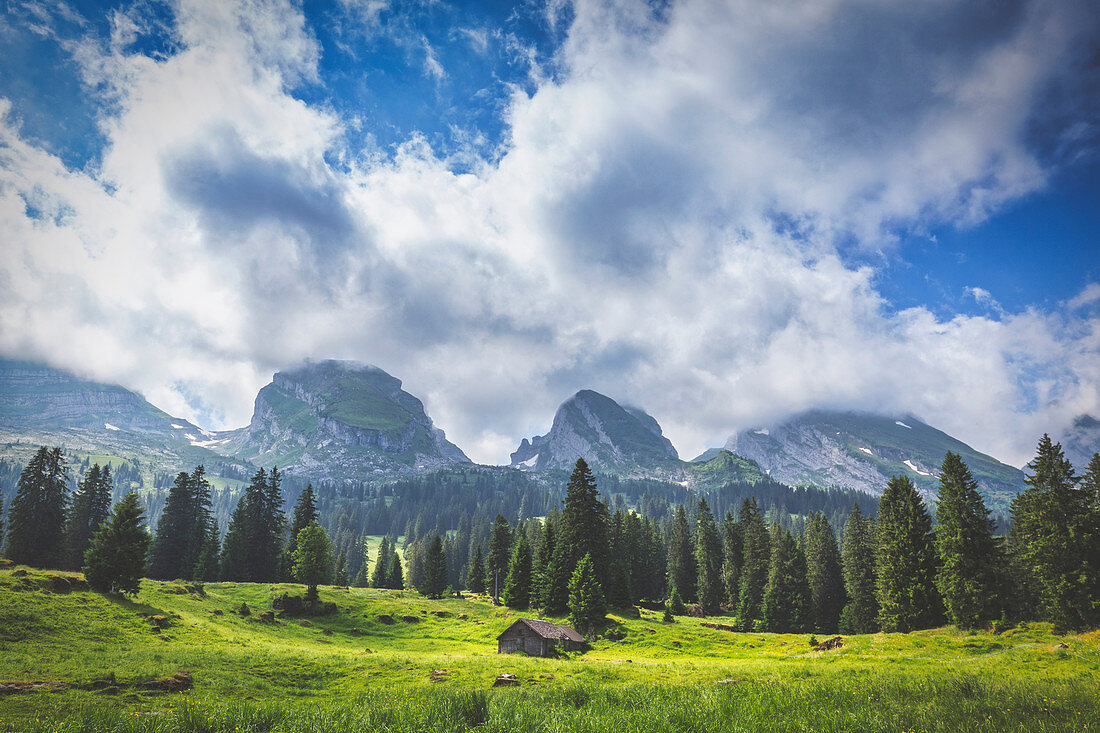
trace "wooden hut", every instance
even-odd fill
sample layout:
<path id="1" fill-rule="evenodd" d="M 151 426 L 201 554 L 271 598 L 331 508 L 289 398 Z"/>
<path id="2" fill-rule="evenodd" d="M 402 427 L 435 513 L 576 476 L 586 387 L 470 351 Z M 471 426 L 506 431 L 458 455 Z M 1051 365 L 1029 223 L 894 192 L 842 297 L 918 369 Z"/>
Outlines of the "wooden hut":
<path id="1" fill-rule="evenodd" d="M 560 626 L 541 619 L 520 618 L 498 636 L 498 653 L 507 653 L 522 651 L 533 656 L 544 657 L 553 655 L 557 649 L 565 651 L 584 650 L 587 646 L 585 640 L 577 631 L 568 626 Z"/>

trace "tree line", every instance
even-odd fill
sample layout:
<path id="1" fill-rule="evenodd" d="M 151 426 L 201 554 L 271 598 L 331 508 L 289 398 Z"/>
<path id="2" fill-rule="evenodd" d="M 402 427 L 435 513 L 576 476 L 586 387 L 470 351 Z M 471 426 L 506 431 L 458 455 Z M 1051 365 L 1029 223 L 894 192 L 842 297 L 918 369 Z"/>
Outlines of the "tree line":
<path id="1" fill-rule="evenodd" d="M 34 567 L 92 568 L 89 553 L 114 521 L 113 533 L 141 545 L 142 573 L 157 579 L 272 582 L 302 579 L 300 537 L 309 528 L 309 583 L 417 589 L 434 598 L 452 592 L 488 593 L 514 609 L 538 608 L 551 615 L 571 613 L 578 624 L 595 624 L 608 607 L 663 603 L 670 615 L 732 613 L 736 627 L 746 630 L 843 632 L 904 631 L 950 623 L 969 629 L 1009 620 L 1044 619 L 1063 629 L 1090 627 L 1100 622 L 1100 454 L 1079 478 L 1058 445 L 1044 435 L 1026 473 L 1026 488 L 1013 500 L 1009 536 L 1000 536 L 967 465 L 952 452 L 943 461 L 933 517 L 912 482 L 905 475 L 891 478 L 872 515 L 854 504 L 839 536 L 825 512 L 809 512 L 796 523 L 769 521 L 754 497 L 744 498 L 737 513 L 716 518 L 705 496 L 699 497 L 690 516 L 681 503 L 658 520 L 602 497 L 590 468 L 578 459 L 561 501 L 541 518 L 463 517 L 457 530 L 408 525 L 403 547 L 393 535 L 384 536 L 372 560 L 358 517 L 346 508 L 322 529 L 316 491 L 307 484 L 289 515 L 285 514 L 279 468 L 258 469 L 236 504 L 223 537 L 211 511 L 210 486 L 202 466 L 176 475 L 152 536 L 144 531 L 140 502 L 129 493 L 111 510 L 111 467 L 90 466 L 69 497 L 67 469 L 60 449 L 41 448 L 22 471 L 4 529 L 8 558 Z"/>

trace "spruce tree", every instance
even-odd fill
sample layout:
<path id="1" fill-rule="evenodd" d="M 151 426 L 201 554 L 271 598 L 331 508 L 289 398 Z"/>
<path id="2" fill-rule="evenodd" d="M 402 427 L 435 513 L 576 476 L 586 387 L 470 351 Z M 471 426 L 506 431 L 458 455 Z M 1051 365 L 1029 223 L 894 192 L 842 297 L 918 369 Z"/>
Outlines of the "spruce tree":
<path id="1" fill-rule="evenodd" d="M 290 535 L 280 568 L 280 574 L 288 579 L 292 572 L 292 559 L 296 546 L 296 539 L 299 532 L 311 523 L 318 521 L 319 515 L 316 505 L 316 496 L 310 482 L 301 493 L 293 509 L 290 527 Z"/>
<path id="2" fill-rule="evenodd" d="M 1091 585 L 1089 555 L 1094 551 L 1090 544 L 1096 540 L 1091 528 L 1090 497 L 1077 487 L 1073 467 L 1065 458 L 1061 446 L 1044 434 L 1038 446 L 1036 458 L 1027 465 L 1031 474 L 1025 473 L 1026 488 L 1012 502 L 1013 528 L 1011 539 L 1018 566 L 1023 571 L 1025 585 L 1034 593 L 1039 617 L 1061 630 L 1086 628 L 1095 617 L 1090 591 Z"/>
<path id="3" fill-rule="evenodd" d="M 807 583 L 805 559 L 792 534 L 778 525 L 773 525 L 770 551 L 768 577 L 763 596 L 763 620 L 768 631 L 779 633 L 799 633 L 805 630 L 810 608 L 810 591 Z"/>
<path id="4" fill-rule="evenodd" d="M 840 553 L 833 531 L 824 513 L 810 513 L 806 527 L 805 538 L 805 550 L 808 582 L 811 600 L 810 624 L 813 630 L 829 634 L 838 632 L 839 618 L 845 602 L 845 596 Z"/>
<path id="5" fill-rule="evenodd" d="M 333 584 L 337 587 L 345 588 L 349 586 L 347 572 L 346 553 L 340 552 L 337 558 L 334 571 Z"/>
<path id="6" fill-rule="evenodd" d="M 531 605 L 540 608 L 547 608 L 550 603 L 554 573 L 553 564 L 556 546 L 556 523 L 548 516 L 543 527 L 542 539 L 534 558 Z"/>
<path id="7" fill-rule="evenodd" d="M 609 516 L 607 506 L 599 497 L 597 485 L 587 464 L 583 459 L 578 459 L 568 482 L 560 520 L 556 560 L 560 565 L 560 569 L 570 577 L 577 564 L 584 555 L 589 555 L 597 582 L 602 588 L 608 577 L 610 562 Z"/>
<path id="8" fill-rule="evenodd" d="M 770 538 L 766 523 L 758 508 L 755 499 L 750 498 L 744 501 L 740 510 L 739 523 L 741 529 L 743 566 L 741 570 L 737 610 L 737 614 L 742 624 L 746 627 L 756 620 L 763 618 L 763 595 L 769 572 L 770 550 Z"/>
<path id="9" fill-rule="evenodd" d="M 847 634 L 871 633 L 878 630 L 877 582 L 875 572 L 875 534 L 872 520 L 861 513 L 859 506 L 855 503 L 845 526 L 842 556 L 844 587 L 849 600 L 842 612 L 839 624 L 839 632 Z"/>
<path id="10" fill-rule="evenodd" d="M 617 559 L 613 562 L 605 596 L 605 600 L 610 607 L 617 608 L 626 608 L 632 606 L 632 593 L 629 572 L 626 564 L 622 559 Z"/>
<path id="11" fill-rule="evenodd" d="M 318 586 L 332 582 L 333 574 L 332 545 L 326 531 L 314 522 L 300 531 L 297 538 L 293 564 L 295 580 L 307 586 L 306 603 L 315 603 L 318 599 Z"/>
<path id="12" fill-rule="evenodd" d="M 386 587 L 390 589 L 400 590 L 405 587 L 404 572 L 400 555 L 394 550 L 390 556 L 390 562 L 386 574 Z"/>
<path id="13" fill-rule="evenodd" d="M 91 587 L 102 592 L 136 595 L 145 569 L 150 538 L 145 527 L 143 508 L 136 494 L 131 491 L 115 506 L 109 519 L 98 529 L 86 551 L 83 566 L 85 577 Z"/>
<path id="14" fill-rule="evenodd" d="M 425 557 L 424 568 L 421 592 L 428 597 L 434 599 L 442 598 L 445 589 L 447 585 L 447 563 L 441 538 L 437 533 L 430 544 Z"/>
<path id="15" fill-rule="evenodd" d="M 379 547 L 375 567 L 371 575 L 370 586 L 376 588 L 384 588 L 388 587 L 388 573 L 391 562 L 391 555 L 393 551 L 388 537 L 383 537 Z"/>
<path id="16" fill-rule="evenodd" d="M 60 568 L 65 562 L 65 526 L 68 471 L 61 448 L 49 449 L 43 446 L 35 454 L 21 473 L 16 494 L 8 509 L 8 540 L 5 553 L 12 562 L 42 568 Z"/>
<path id="17" fill-rule="evenodd" d="M 277 579 L 285 518 L 282 514 L 280 486 L 281 476 L 276 467 L 269 476 L 261 467 L 256 473 L 240 498 L 229 525 L 223 550 L 222 571 L 223 579 L 248 582 L 270 582 Z"/>
<path id="18" fill-rule="evenodd" d="M 472 593 L 480 594 L 485 592 L 485 578 L 486 572 L 480 544 L 476 544 L 466 580 L 466 590 Z"/>
<path id="19" fill-rule="evenodd" d="M 877 599 L 879 606 L 879 622 L 882 630 L 904 632 L 934 626 L 940 619 L 940 603 L 934 585 L 937 560 L 933 543 L 931 519 L 914 485 L 907 476 L 894 476 L 889 482 L 880 500 L 876 536 Z"/>
<path id="20" fill-rule="evenodd" d="M 512 533 L 507 519 L 498 513 L 492 527 L 488 544 L 488 555 L 486 584 L 493 595 L 494 602 L 498 602 L 506 575 L 512 548 Z"/>
<path id="21" fill-rule="evenodd" d="M 1096 624 L 1100 619 L 1100 453 L 1094 453 L 1080 482 L 1079 487 L 1084 493 L 1088 516 L 1088 533 L 1090 537 L 1085 544 L 1088 549 L 1086 554 L 1087 574 L 1090 581 L 1087 592 L 1093 603 L 1092 623 Z"/>
<path id="22" fill-rule="evenodd" d="M 181 470 L 177 475 L 169 492 L 158 522 L 154 540 L 150 549 L 148 573 L 149 578 L 162 580 L 179 579 L 190 579 L 190 574 L 184 566 L 184 559 L 188 552 L 194 528 L 196 512 L 196 503 L 192 491 L 191 475 Z"/>
<path id="23" fill-rule="evenodd" d="M 705 613 L 712 615 L 718 613 L 724 594 L 722 572 L 723 553 L 721 540 L 716 523 L 705 498 L 700 498 L 696 520 L 696 540 L 694 553 L 697 570 L 697 598 Z"/>
<path id="24" fill-rule="evenodd" d="M 508 607 L 522 610 L 527 608 L 530 604 L 532 577 L 532 566 L 533 562 L 530 546 L 525 534 L 519 533 L 518 538 L 510 560 L 503 593 L 503 603 Z"/>
<path id="25" fill-rule="evenodd" d="M 102 469 L 97 462 L 87 472 L 78 485 L 77 491 L 73 494 L 66 525 L 66 569 L 77 570 L 83 565 L 85 552 L 98 528 L 110 515 L 112 487 L 109 464 Z"/>
<path id="26" fill-rule="evenodd" d="M 602 622 L 606 614 L 606 604 L 602 590 L 595 574 L 595 570 L 590 556 L 586 554 L 579 561 L 571 577 L 569 584 L 569 599 L 568 603 L 571 625 L 583 635 L 588 628 Z"/>
<path id="27" fill-rule="evenodd" d="M 1000 554 L 994 535 L 994 523 L 969 469 L 959 455 L 948 451 L 941 467 L 936 517 L 935 543 L 939 558 L 936 586 L 943 600 L 949 621 L 962 629 L 977 629 L 1000 615 L 996 582 L 999 576 Z"/>
<path id="28" fill-rule="evenodd" d="M 683 505 L 677 507 L 668 544 L 668 584 L 671 589 L 675 589 L 682 600 L 687 603 L 694 603 L 697 598 L 698 569 L 695 551 L 695 544 Z"/>
<path id="29" fill-rule="evenodd" d="M 731 511 L 727 511 L 723 524 L 723 547 L 724 551 L 723 568 L 723 581 L 725 585 L 725 600 L 735 607 L 738 599 L 740 571 L 743 563 L 742 549 L 743 541 L 740 528 Z"/>

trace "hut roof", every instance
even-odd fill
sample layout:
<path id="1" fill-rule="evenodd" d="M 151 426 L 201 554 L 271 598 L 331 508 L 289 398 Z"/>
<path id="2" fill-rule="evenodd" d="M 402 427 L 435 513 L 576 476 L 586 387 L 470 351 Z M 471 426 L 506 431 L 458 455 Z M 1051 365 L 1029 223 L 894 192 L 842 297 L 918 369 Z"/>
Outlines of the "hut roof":
<path id="1" fill-rule="evenodd" d="M 566 640 L 578 642 L 584 642 L 584 638 L 575 630 L 571 627 L 559 625 L 540 619 L 520 618 L 499 636 L 502 636 L 518 624 L 524 624 L 541 637 L 552 640 Z"/>

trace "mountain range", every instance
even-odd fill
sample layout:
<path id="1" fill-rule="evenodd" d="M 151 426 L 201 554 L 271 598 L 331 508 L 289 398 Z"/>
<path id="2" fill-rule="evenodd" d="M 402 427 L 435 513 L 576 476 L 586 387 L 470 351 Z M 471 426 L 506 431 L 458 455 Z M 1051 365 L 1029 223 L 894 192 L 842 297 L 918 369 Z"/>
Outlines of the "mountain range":
<path id="1" fill-rule="evenodd" d="M 317 482 L 354 483 L 386 481 L 472 463 L 435 425 L 419 399 L 402 389 L 402 381 L 375 367 L 347 361 L 312 361 L 279 372 L 258 392 L 250 425 L 235 430 L 212 432 L 163 412 L 130 389 L 88 381 L 42 364 L 0 360 L 0 457 L 21 462 L 40 444 L 61 445 L 84 456 L 113 456 L 132 461 L 148 474 L 170 474 L 203 462 L 211 473 L 242 478 L 257 467 L 279 466 L 287 475 Z M 761 481 L 850 489 L 878 495 L 892 474 L 908 475 L 926 495 L 933 495 L 944 452 L 955 451 L 967 462 L 991 505 L 1003 510 L 1023 484 L 1023 472 L 976 450 L 911 415 L 890 416 L 838 411 L 811 411 L 782 422 L 734 434 L 721 449 L 712 449 L 692 461 L 682 461 L 652 415 L 590 390 L 580 390 L 560 405 L 546 434 L 523 439 L 505 467 L 496 470 L 553 476 L 569 471 L 580 456 L 597 472 L 629 479 L 651 479 L 699 490 L 732 482 L 752 484 Z M 1065 441 L 1079 474 L 1100 443 L 1100 422 L 1083 415 Z"/>

